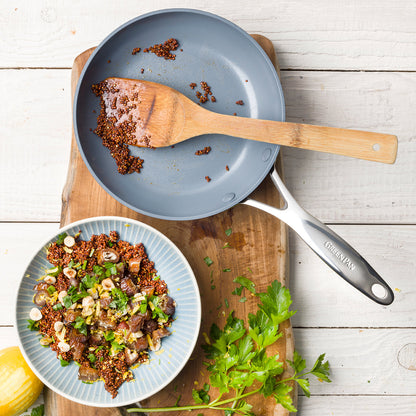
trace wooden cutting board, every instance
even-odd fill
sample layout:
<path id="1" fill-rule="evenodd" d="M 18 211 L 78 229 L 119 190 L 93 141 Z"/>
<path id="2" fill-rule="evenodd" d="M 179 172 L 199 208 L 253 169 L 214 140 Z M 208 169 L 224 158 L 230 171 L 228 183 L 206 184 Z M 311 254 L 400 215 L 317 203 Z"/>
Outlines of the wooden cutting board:
<path id="1" fill-rule="evenodd" d="M 192 388 L 200 388 L 209 379 L 203 361 L 204 356 L 200 345 L 204 343 L 203 333 L 208 333 L 211 325 L 214 321 L 221 327 L 225 321 L 225 317 L 231 310 L 235 310 L 236 316 L 246 319 L 249 312 L 256 311 L 256 298 L 249 296 L 246 303 L 239 302 L 240 297 L 230 294 L 235 287 L 233 279 L 240 275 L 245 275 L 256 283 L 258 290 L 264 290 L 271 281 L 277 279 L 284 285 L 288 285 L 287 226 L 270 215 L 251 207 L 238 205 L 224 212 L 205 219 L 186 221 L 169 221 L 151 218 L 137 213 L 125 207 L 115 200 L 100 187 L 89 172 L 78 151 L 73 133 L 68 174 L 62 197 L 61 226 L 89 217 L 105 215 L 116 215 L 136 219 L 152 226 L 162 232 L 175 243 L 187 258 L 198 280 L 202 303 L 202 324 L 199 338 L 191 359 L 175 380 L 164 389 L 141 404 L 146 407 L 173 406 L 180 395 L 180 405 L 194 403 L 191 396 Z M 86 416 L 118 416 L 127 414 L 123 408 L 97 408 L 85 406 L 70 401 L 45 388 L 45 404 L 46 416 L 65 416 L 69 415 Z M 284 361 L 293 357 L 294 343 L 291 324 L 288 320 L 280 326 L 285 335 L 273 347 Z M 281 198 L 270 179 L 267 177 L 251 197 L 276 207 L 281 206 Z M 249 402 L 254 405 L 253 411 L 257 415 L 287 416 L 288 412 L 273 401 L 258 396 L 257 400 L 251 397 Z M 77 57 L 73 63 L 71 84 L 73 96 L 81 71 L 94 48 L 90 48 Z M 254 39 L 262 46 L 279 72 L 274 48 L 270 40 L 260 35 L 253 35 Z M 208 255 L 214 262 L 209 268 L 203 260 Z M 221 414 L 217 411 L 203 411 L 204 416 Z M 174 415 L 195 415 L 199 412 L 178 412 Z M 282 164 L 280 154 L 277 163 L 281 173 Z M 227 238 L 225 230 L 232 228 L 232 234 Z M 225 307 L 224 299 L 229 301 L 229 309 Z M 222 248 L 228 242 L 231 248 Z M 232 269 L 224 273 L 223 269 Z M 297 395 L 294 390 L 294 402 Z"/>

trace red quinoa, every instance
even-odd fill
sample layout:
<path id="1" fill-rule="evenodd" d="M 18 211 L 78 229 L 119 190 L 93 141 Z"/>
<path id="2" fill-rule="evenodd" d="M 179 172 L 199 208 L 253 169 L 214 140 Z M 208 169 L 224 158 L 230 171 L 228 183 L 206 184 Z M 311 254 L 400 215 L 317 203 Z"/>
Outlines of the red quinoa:
<path id="1" fill-rule="evenodd" d="M 135 48 L 132 50 L 132 55 L 135 55 L 141 51 L 141 48 L 139 47 Z"/>
<path id="2" fill-rule="evenodd" d="M 148 48 L 143 49 L 143 52 L 146 53 L 150 52 L 154 53 L 157 57 L 162 57 L 167 60 L 174 60 L 176 59 L 176 55 L 171 53 L 171 52 L 176 50 L 179 46 L 179 44 L 177 40 L 173 38 L 170 38 L 162 44 L 156 44 Z"/>
<path id="3" fill-rule="evenodd" d="M 208 176 L 205 176 L 205 180 L 209 183 L 211 180 L 212 179 Z"/>
<path id="4" fill-rule="evenodd" d="M 244 104 L 243 100 L 239 100 L 238 102 L 237 100 L 235 104 L 240 105 L 244 105 Z"/>

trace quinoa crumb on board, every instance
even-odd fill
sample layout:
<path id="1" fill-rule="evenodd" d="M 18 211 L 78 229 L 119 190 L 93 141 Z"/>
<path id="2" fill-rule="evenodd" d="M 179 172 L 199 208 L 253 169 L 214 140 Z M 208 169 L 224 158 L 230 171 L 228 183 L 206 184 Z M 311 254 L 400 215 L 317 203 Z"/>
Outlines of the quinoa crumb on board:
<path id="1" fill-rule="evenodd" d="M 212 179 L 208 176 L 205 176 L 205 180 L 209 183 L 211 180 Z"/>
<path id="2" fill-rule="evenodd" d="M 235 104 L 240 105 L 244 105 L 244 104 L 243 100 L 239 100 L 235 102 Z"/>

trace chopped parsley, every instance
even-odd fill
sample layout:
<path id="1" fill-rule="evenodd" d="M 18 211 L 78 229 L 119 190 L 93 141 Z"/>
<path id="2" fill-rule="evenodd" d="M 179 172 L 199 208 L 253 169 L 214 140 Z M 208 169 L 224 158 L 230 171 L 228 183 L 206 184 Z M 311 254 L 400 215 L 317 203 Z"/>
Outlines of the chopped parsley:
<path id="1" fill-rule="evenodd" d="M 109 304 L 110 308 L 117 309 L 123 312 L 125 311 L 129 300 L 128 296 L 120 289 L 115 287 L 116 288 L 112 288 L 111 292 L 113 301 Z"/>
<path id="2" fill-rule="evenodd" d="M 63 244 L 64 240 L 67 236 L 68 234 L 65 232 L 59 235 L 58 236 L 57 241 L 56 239 L 56 244 L 60 245 Z"/>
<path id="3" fill-rule="evenodd" d="M 81 316 L 77 316 L 75 322 L 72 323 L 73 326 L 76 330 L 77 328 L 79 332 L 84 335 L 87 336 L 87 325 L 85 321 Z"/>
<path id="4" fill-rule="evenodd" d="M 38 322 L 30 319 L 29 319 L 26 321 L 30 324 L 26 327 L 28 328 L 32 331 L 37 331 L 38 329 Z"/>
<path id="5" fill-rule="evenodd" d="M 212 259 L 208 256 L 207 255 L 204 259 L 204 261 L 207 265 L 208 267 L 212 265 L 213 263 Z"/>
<path id="6" fill-rule="evenodd" d="M 59 355 L 60 363 L 61 366 L 64 367 L 68 366 L 70 363 L 62 358 L 61 355 Z"/>

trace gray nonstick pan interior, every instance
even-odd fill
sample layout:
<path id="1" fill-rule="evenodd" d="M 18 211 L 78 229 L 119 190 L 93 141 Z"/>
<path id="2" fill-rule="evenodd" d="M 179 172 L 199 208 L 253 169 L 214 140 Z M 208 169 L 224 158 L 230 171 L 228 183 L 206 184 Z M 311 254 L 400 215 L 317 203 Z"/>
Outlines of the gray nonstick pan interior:
<path id="1" fill-rule="evenodd" d="M 217 100 L 203 104 L 208 109 L 219 113 L 265 119 L 283 121 L 285 116 L 283 95 L 279 79 L 272 64 L 260 46 L 245 32 L 233 24 L 217 16 L 201 11 L 186 9 L 172 9 L 153 12 L 139 17 L 123 25 L 107 37 L 96 49 L 85 66 L 76 90 L 74 102 L 74 129 L 81 154 L 90 171 L 103 188 L 122 203 L 136 211 L 155 217 L 174 220 L 183 220 L 207 217 L 227 209 L 244 199 L 259 185 L 272 167 L 279 150 L 279 146 L 218 135 L 204 135 L 176 145 L 172 148 L 148 149 L 132 148 L 132 153 L 145 159 L 141 174 L 120 175 L 117 171 L 116 164 L 98 136 L 93 133 L 99 111 L 99 99 L 91 92 L 91 85 L 111 76 L 149 80 L 170 86 L 196 101 L 195 92 L 201 82 L 206 80 Z M 132 50 L 137 47 L 145 48 L 172 38 L 176 38 L 180 45 L 174 61 L 160 58 L 153 54 L 141 52 L 132 56 Z M 195 151 L 211 145 L 212 151 L 208 155 L 196 156 Z M 188 86 L 192 81 L 198 84 L 194 91 Z M 243 107 L 235 103 L 239 100 L 243 100 Z M 206 181 L 205 176 L 211 177 L 210 183 Z"/>

